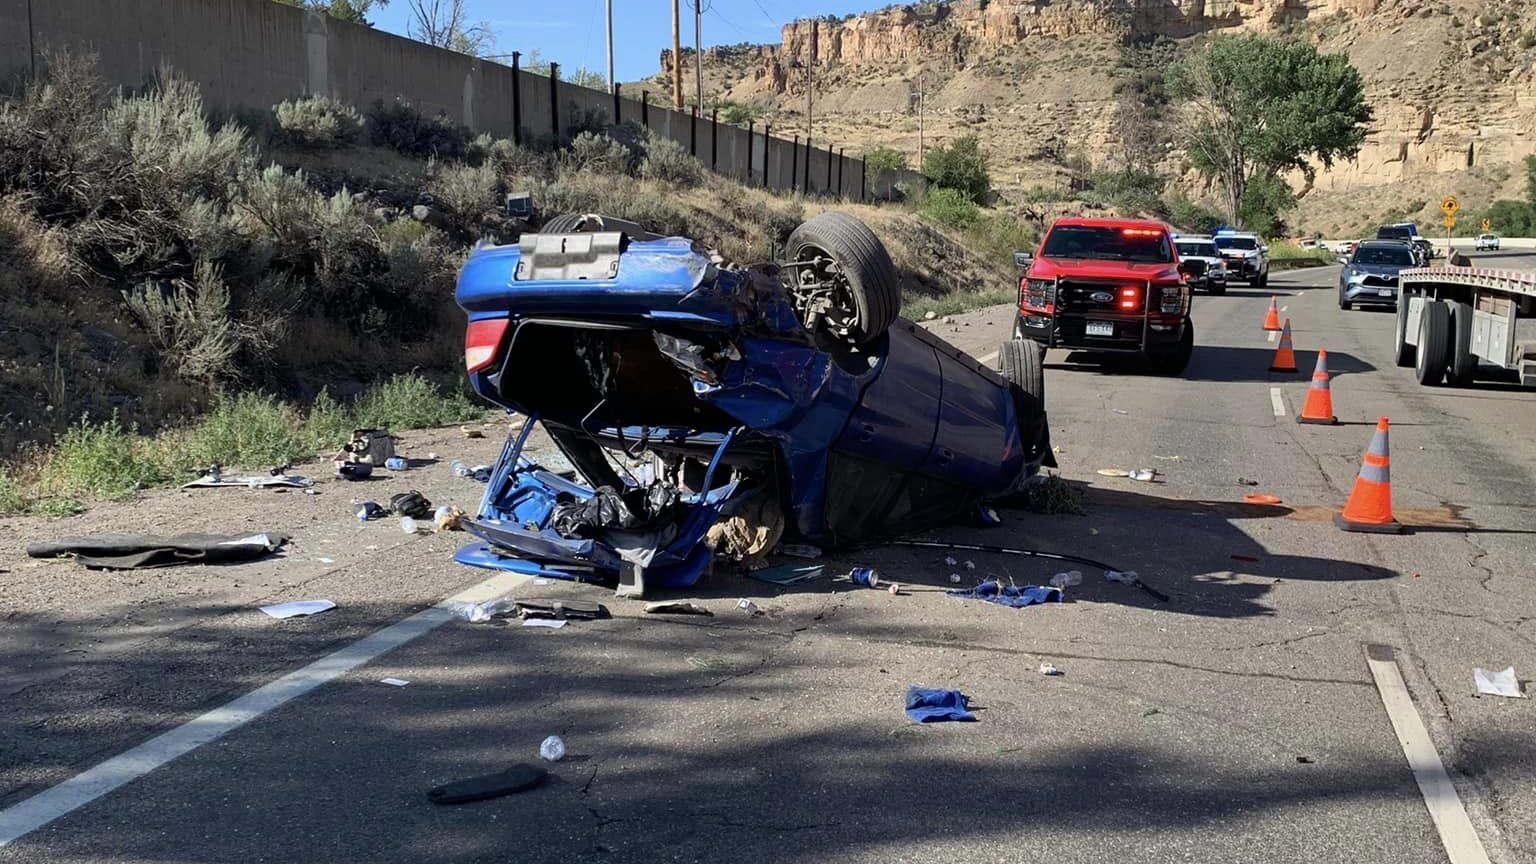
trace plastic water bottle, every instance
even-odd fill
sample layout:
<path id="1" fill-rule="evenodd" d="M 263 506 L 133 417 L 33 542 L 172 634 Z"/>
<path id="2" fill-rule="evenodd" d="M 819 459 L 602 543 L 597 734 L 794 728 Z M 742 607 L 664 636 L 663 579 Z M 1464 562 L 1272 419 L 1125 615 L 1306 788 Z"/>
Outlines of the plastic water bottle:
<path id="1" fill-rule="evenodd" d="M 402 517 L 399 524 L 403 533 L 410 534 L 418 534 L 419 526 L 415 518 L 408 517 Z"/>
<path id="2" fill-rule="evenodd" d="M 408 467 L 407 461 L 403 458 L 397 456 L 388 458 L 385 463 L 385 467 L 389 470 L 394 471 L 405 471 Z"/>
<path id="3" fill-rule="evenodd" d="M 469 623 L 482 623 L 490 620 L 501 614 L 512 611 L 516 607 L 516 602 L 506 597 L 500 597 L 478 603 L 463 602 L 454 604 L 451 609 L 455 616 Z"/>
<path id="4" fill-rule="evenodd" d="M 542 742 L 539 749 L 540 757 L 547 761 L 554 762 L 562 760 L 566 753 L 565 745 L 560 737 L 551 735 Z"/>
<path id="5" fill-rule="evenodd" d="M 1055 574 L 1049 581 L 1050 585 L 1059 589 L 1064 589 L 1077 586 L 1081 584 L 1083 575 L 1081 571 L 1073 570 Z"/>
<path id="6" fill-rule="evenodd" d="M 460 460 L 453 460 L 450 465 L 450 469 L 453 474 L 458 477 L 466 477 L 470 476 L 470 469 Z"/>
<path id="7" fill-rule="evenodd" d="M 1125 584 L 1135 584 L 1140 580 L 1136 571 L 1117 571 L 1111 570 L 1105 572 L 1104 578 L 1109 581 Z"/>

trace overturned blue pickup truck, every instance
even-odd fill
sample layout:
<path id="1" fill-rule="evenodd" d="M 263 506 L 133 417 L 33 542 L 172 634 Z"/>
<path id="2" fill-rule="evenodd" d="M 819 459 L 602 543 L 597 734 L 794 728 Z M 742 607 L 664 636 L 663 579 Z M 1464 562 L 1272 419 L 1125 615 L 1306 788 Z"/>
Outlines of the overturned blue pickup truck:
<path id="1" fill-rule="evenodd" d="M 1003 345 L 1000 375 L 921 328 L 899 318 L 898 275 L 883 245 L 861 221 L 830 211 L 806 221 L 791 234 L 779 262 L 747 267 L 721 261 L 685 238 L 655 236 L 634 223 L 596 215 L 559 216 L 513 245 L 480 247 L 470 255 L 459 277 L 456 300 L 468 316 L 464 357 L 476 393 L 529 419 L 502 450 L 478 512 L 464 527 L 479 541 L 458 551 L 461 563 L 567 579 L 618 580 L 620 593 L 693 585 L 719 553 L 738 559 L 760 556 L 782 539 L 836 547 L 929 527 L 1018 493 L 1043 465 L 1052 466 L 1040 350 L 1025 340 Z M 524 447 L 538 424 L 575 470 L 551 471 L 530 459 Z"/>

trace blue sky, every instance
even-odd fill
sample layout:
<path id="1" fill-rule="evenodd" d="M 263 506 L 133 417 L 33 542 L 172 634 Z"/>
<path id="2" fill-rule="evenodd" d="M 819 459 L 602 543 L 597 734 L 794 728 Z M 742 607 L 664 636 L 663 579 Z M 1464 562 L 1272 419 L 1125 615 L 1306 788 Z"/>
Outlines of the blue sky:
<path id="1" fill-rule="evenodd" d="M 495 55 L 537 49 L 543 59 L 556 61 L 569 70 L 582 65 L 602 73 L 605 69 L 604 0 L 559 0 L 555 2 L 531 2 L 527 0 L 469 0 L 473 20 L 489 22 L 496 35 Z M 799 17 L 867 11 L 888 4 L 879 0 L 704 0 L 703 45 L 778 42 L 781 25 Z M 666 0 L 614 0 L 615 66 L 619 81 L 636 80 L 657 71 L 660 51 L 671 46 L 671 4 Z M 369 16 L 376 27 L 404 35 L 410 13 L 406 0 L 395 0 Z M 689 0 L 683 0 L 683 45 L 692 46 L 693 20 Z"/>

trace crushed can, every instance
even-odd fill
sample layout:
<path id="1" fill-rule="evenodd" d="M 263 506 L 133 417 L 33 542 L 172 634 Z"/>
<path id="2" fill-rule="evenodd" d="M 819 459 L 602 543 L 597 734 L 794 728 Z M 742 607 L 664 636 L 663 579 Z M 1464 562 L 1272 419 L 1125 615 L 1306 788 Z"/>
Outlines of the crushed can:
<path id="1" fill-rule="evenodd" d="M 869 588 L 873 588 L 877 587 L 879 580 L 878 572 L 872 568 L 866 567 L 856 567 L 851 570 L 849 574 L 849 578 L 854 584 Z"/>

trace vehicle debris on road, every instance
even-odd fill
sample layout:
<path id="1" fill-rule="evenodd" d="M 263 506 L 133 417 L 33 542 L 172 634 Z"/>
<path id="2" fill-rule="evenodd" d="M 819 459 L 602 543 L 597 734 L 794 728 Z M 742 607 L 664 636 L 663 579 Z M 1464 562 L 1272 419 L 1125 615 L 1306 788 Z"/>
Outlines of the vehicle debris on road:
<path id="1" fill-rule="evenodd" d="M 410 682 L 406 680 L 392 677 L 388 677 L 380 679 L 379 683 L 397 687 L 406 687 Z"/>
<path id="2" fill-rule="evenodd" d="M 1499 672 L 1493 672 L 1480 668 L 1474 668 L 1474 680 L 1478 695 L 1490 695 L 1511 698 L 1526 698 L 1521 688 L 1513 666 Z"/>
<path id="3" fill-rule="evenodd" d="M 293 601 L 259 607 L 260 611 L 272 617 L 280 620 L 295 617 L 301 617 L 319 614 L 337 607 L 333 601 L 326 599 L 319 600 Z"/>
<path id="4" fill-rule="evenodd" d="M 224 475 L 217 466 L 213 466 L 198 478 L 182 485 L 181 489 L 234 487 L 255 489 L 264 488 L 295 488 L 308 489 L 314 485 L 314 481 L 299 475 L 278 474 L 260 475 Z"/>
<path id="5" fill-rule="evenodd" d="M 906 692 L 904 714 L 915 723 L 926 723 L 950 721 L 973 722 L 978 718 L 968 710 L 969 698 L 960 691 L 940 688 L 925 688 L 913 686 Z"/>
<path id="6" fill-rule="evenodd" d="M 706 607 L 687 601 L 659 601 L 645 604 L 643 611 L 647 614 L 671 614 L 705 616 L 713 616 L 713 612 Z"/>
<path id="7" fill-rule="evenodd" d="M 945 591 L 947 596 L 965 599 L 973 599 L 1012 608 L 1017 608 L 1050 602 L 1061 602 L 1065 596 L 1062 589 L 1052 586 L 1027 586 L 1003 585 L 995 580 L 987 580 L 971 588 Z"/>
<path id="8" fill-rule="evenodd" d="M 751 617 L 756 617 L 763 614 L 762 610 L 751 600 L 746 598 L 740 598 L 737 603 L 737 608 L 741 610 Z"/>
<path id="9" fill-rule="evenodd" d="M 235 563 L 258 559 L 279 551 L 288 541 L 288 535 L 272 532 L 260 532 L 241 535 L 215 535 L 192 533 L 163 537 L 154 535 L 102 534 L 83 537 L 69 537 L 30 544 L 25 548 L 28 556 L 34 558 L 54 558 L 70 556 L 87 569 L 126 570 L 188 564 Z"/>
<path id="10" fill-rule="evenodd" d="M 756 581 L 783 586 L 798 584 L 819 579 L 823 574 L 826 566 L 821 564 L 811 565 L 783 564 L 747 572 L 747 577 Z"/>
<path id="11" fill-rule="evenodd" d="M 1050 677 L 1062 676 L 1064 673 L 1055 666 L 1048 662 L 1040 663 L 1039 670 L 1040 674 Z"/>

